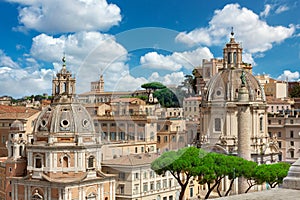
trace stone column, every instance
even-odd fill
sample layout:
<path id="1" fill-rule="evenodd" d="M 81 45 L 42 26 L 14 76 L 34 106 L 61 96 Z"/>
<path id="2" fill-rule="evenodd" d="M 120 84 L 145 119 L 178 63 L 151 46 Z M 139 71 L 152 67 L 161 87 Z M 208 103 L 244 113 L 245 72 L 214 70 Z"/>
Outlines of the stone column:
<path id="1" fill-rule="evenodd" d="M 243 84 L 242 86 L 239 90 L 238 99 L 239 101 L 237 105 L 238 107 L 238 156 L 243 158 L 247 160 L 251 160 L 251 135 L 250 131 L 251 117 L 249 101 L 249 95 L 248 90 Z M 245 192 L 248 187 L 246 180 L 242 177 L 238 179 L 238 193 L 241 194 Z"/>

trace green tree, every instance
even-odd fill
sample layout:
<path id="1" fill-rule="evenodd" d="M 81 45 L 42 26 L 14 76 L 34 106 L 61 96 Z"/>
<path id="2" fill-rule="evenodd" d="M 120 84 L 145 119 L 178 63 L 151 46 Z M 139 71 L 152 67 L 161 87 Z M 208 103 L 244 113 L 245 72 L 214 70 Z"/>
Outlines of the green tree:
<path id="1" fill-rule="evenodd" d="M 179 196 L 179 200 L 183 200 L 184 195 L 185 191 L 190 179 L 194 176 L 198 175 L 201 168 L 200 162 L 201 158 L 208 154 L 203 150 L 199 149 L 195 147 L 187 147 L 181 149 L 177 151 L 170 151 L 163 153 L 160 157 L 153 161 L 151 165 L 151 169 L 155 171 L 159 175 L 164 175 L 168 170 L 177 181 L 181 187 L 180 195 Z"/>
<path id="2" fill-rule="evenodd" d="M 290 97 L 294 98 L 299 97 L 300 97 L 300 85 L 297 85 L 293 87 L 290 93 Z"/>
<path id="3" fill-rule="evenodd" d="M 157 90 L 157 91 L 153 93 L 153 96 L 158 99 L 159 103 L 164 107 L 180 107 L 180 103 L 176 95 L 168 88 L 164 88 L 164 89 Z"/>
<path id="4" fill-rule="evenodd" d="M 209 198 L 212 191 L 216 189 L 219 196 L 221 197 L 222 195 L 220 191 L 220 187 L 222 180 L 227 176 L 230 181 L 229 186 L 223 196 L 228 196 L 232 188 L 235 179 L 244 175 L 247 171 L 256 166 L 256 162 L 248 161 L 240 157 L 234 156 L 215 153 L 211 152 L 201 160 L 201 168 L 200 173 L 198 177 L 199 184 L 207 184 L 208 190 L 205 196 L 205 199 Z"/>
<path id="5" fill-rule="evenodd" d="M 253 171 L 252 170 L 252 175 L 248 177 L 248 183 L 252 182 L 251 183 L 245 193 L 246 193 L 255 185 L 259 185 L 264 183 L 268 183 L 272 189 L 273 188 L 274 188 L 279 184 L 283 182 L 283 178 L 287 176 L 290 165 L 290 164 L 282 162 L 278 163 L 270 164 L 265 164 L 257 165 Z"/>
<path id="6" fill-rule="evenodd" d="M 194 95 L 196 92 L 196 78 L 192 75 L 185 75 L 185 78 L 180 87 L 182 88 L 186 88 L 188 92 L 187 93 L 188 95 L 192 95 L 190 94 Z"/>
<path id="7" fill-rule="evenodd" d="M 140 86 L 145 89 L 146 89 L 147 94 L 148 96 L 148 100 L 147 100 L 149 104 L 149 100 L 150 94 L 152 94 L 157 90 L 166 88 L 167 87 L 162 84 L 158 82 L 149 82 L 151 83 L 146 83 Z"/>

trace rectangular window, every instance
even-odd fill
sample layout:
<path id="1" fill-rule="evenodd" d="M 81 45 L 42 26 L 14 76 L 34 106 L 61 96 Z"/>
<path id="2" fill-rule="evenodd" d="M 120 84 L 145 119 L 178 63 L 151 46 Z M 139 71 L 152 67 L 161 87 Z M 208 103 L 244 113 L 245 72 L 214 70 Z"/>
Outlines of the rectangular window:
<path id="1" fill-rule="evenodd" d="M 110 132 L 110 140 L 116 140 L 116 133 L 114 132 Z"/>
<path id="2" fill-rule="evenodd" d="M 164 141 L 165 143 L 168 142 L 168 136 L 164 136 Z"/>
<path id="3" fill-rule="evenodd" d="M 278 147 L 281 148 L 282 148 L 282 142 L 280 141 L 278 141 Z"/>
<path id="4" fill-rule="evenodd" d="M 293 158 L 294 158 L 294 151 L 290 151 L 290 157 Z"/>
<path id="5" fill-rule="evenodd" d="M 293 138 L 294 136 L 294 132 L 292 131 L 290 131 L 290 138 Z"/>
<path id="6" fill-rule="evenodd" d="M 290 141 L 290 146 L 294 146 L 294 141 Z"/>
<path id="7" fill-rule="evenodd" d="M 154 182 L 150 182 L 150 189 L 151 191 L 154 190 Z"/>
<path id="8" fill-rule="evenodd" d="M 216 131 L 220 132 L 221 130 L 221 119 L 219 118 L 215 118 L 215 131 Z"/>
<path id="9" fill-rule="evenodd" d="M 163 188 L 167 188 L 167 179 L 164 179 L 163 182 Z"/>
<path id="10" fill-rule="evenodd" d="M 42 168 L 42 159 L 40 158 L 36 158 L 35 161 L 36 162 L 35 165 L 36 168 Z"/>
<path id="11" fill-rule="evenodd" d="M 193 197 L 193 188 L 191 186 L 190 191 L 190 197 Z"/>
<path id="12" fill-rule="evenodd" d="M 278 124 L 281 124 L 281 120 L 278 120 Z"/>
<path id="13" fill-rule="evenodd" d="M 136 180 L 139 179 L 139 173 L 135 173 L 134 176 L 135 181 Z"/>
<path id="14" fill-rule="evenodd" d="M 124 194 L 124 186 L 125 188 L 124 184 L 120 184 L 119 187 L 119 192 L 120 194 Z"/>
<path id="15" fill-rule="evenodd" d="M 176 142 L 176 136 L 173 135 L 172 138 L 172 142 Z"/>
<path id="16" fill-rule="evenodd" d="M 294 120 L 290 120 L 290 124 L 294 124 Z"/>
<path id="17" fill-rule="evenodd" d="M 161 188 L 161 183 L 162 182 L 158 181 L 156 183 L 156 190 L 160 190 Z"/>
<path id="18" fill-rule="evenodd" d="M 139 184 L 135 184 L 133 188 L 133 194 L 138 194 L 139 192 Z"/>
<path id="19" fill-rule="evenodd" d="M 278 138 L 281 138 L 281 132 L 278 132 Z"/>
<path id="20" fill-rule="evenodd" d="M 278 154 L 278 160 L 281 161 L 282 161 L 282 155 L 280 154 Z"/>
<path id="21" fill-rule="evenodd" d="M 125 173 L 124 172 L 120 172 L 119 175 L 119 179 L 121 180 L 125 180 Z"/>
<path id="22" fill-rule="evenodd" d="M 260 131 L 263 131 L 263 117 L 260 117 L 259 122 L 259 127 Z"/>
<path id="23" fill-rule="evenodd" d="M 150 171 L 150 178 L 154 178 L 155 173 L 153 172 L 155 171 Z"/>
<path id="24" fill-rule="evenodd" d="M 148 191 L 148 183 L 144 183 L 143 186 L 143 191 L 146 192 Z"/>

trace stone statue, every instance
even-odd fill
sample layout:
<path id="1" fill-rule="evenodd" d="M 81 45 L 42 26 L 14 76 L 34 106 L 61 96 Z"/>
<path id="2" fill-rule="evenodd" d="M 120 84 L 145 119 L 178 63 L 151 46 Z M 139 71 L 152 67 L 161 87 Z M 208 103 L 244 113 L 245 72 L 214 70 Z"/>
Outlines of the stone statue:
<path id="1" fill-rule="evenodd" d="M 245 73 L 243 70 L 242 73 L 240 77 L 241 81 L 242 81 L 242 85 L 245 86 L 246 82 L 246 78 Z"/>

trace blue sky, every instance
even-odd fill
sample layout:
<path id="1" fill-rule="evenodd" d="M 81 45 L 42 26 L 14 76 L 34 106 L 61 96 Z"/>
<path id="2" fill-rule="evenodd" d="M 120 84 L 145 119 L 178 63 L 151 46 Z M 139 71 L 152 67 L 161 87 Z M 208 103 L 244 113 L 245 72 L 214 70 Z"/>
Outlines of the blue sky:
<path id="1" fill-rule="evenodd" d="M 253 64 L 253 74 L 268 74 L 274 78 L 295 81 L 299 80 L 300 50 L 299 30 L 300 26 L 300 1 L 288 0 L 247 0 L 239 1 L 217 0 L 212 1 L 192 0 L 183 1 L 175 0 L 27 0 L 5 0 L 0 2 L 0 35 L 2 39 L 0 45 L 0 95 L 10 95 L 16 97 L 34 94 L 51 93 L 51 81 L 53 76 L 61 67 L 61 58 L 65 53 L 68 67 L 77 78 L 77 93 L 89 91 L 90 82 L 98 79 L 101 72 L 105 76 L 105 90 L 137 90 L 141 84 L 151 81 L 159 81 L 167 85 L 180 84 L 186 74 L 190 74 L 193 67 L 202 65 L 202 59 L 218 58 L 222 57 L 222 50 L 230 35 L 231 27 L 234 27 L 236 41 L 241 42 L 243 49 L 243 60 Z"/>

